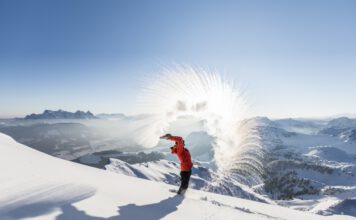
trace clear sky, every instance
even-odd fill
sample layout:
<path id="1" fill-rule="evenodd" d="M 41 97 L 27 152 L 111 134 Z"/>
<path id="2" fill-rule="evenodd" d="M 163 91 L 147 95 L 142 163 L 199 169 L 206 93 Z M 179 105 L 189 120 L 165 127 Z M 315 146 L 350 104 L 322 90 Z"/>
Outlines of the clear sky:
<path id="1" fill-rule="evenodd" d="M 160 1 L 64 0 L 0 0 L 0 117 L 22 116 L 34 112 L 41 112 L 45 109 L 90 110 L 95 113 L 112 112 L 134 113 L 133 107 L 141 86 L 142 78 L 158 72 L 163 68 L 175 64 L 185 64 L 218 70 L 225 75 L 237 79 L 247 95 L 253 114 L 274 117 L 291 117 L 324 116 L 342 113 L 356 113 L 356 0 L 336 0 L 332 1 L 322 0 L 290 1 L 286 0 L 202 1 L 164 0 Z"/>

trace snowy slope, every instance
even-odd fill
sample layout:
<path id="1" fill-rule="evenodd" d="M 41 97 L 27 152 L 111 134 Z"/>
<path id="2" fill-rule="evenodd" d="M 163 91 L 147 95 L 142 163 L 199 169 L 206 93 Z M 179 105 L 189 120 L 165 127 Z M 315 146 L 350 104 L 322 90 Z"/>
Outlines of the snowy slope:
<path id="1" fill-rule="evenodd" d="M 113 173 L 77 164 L 47 155 L 17 143 L 7 136 L 0 134 L 0 219 L 77 219 L 143 219 L 147 220 L 152 219 L 256 219 L 301 219 L 302 215 L 306 219 L 353 219 L 352 217 L 342 216 L 332 216 L 326 217 L 298 211 L 282 207 L 198 191 L 190 190 L 185 198 L 173 194 L 168 191 L 173 186 L 155 182 Z"/>
<path id="2" fill-rule="evenodd" d="M 195 162 L 190 180 L 190 188 L 231 196 L 241 198 L 268 203 L 273 203 L 273 202 L 253 191 L 251 188 L 240 183 L 231 176 L 224 179 L 219 177 L 216 172 L 200 165 Z M 180 165 L 177 163 L 172 161 L 164 160 L 133 164 L 129 164 L 118 159 L 110 158 L 110 164 L 107 164 L 104 169 L 117 173 L 126 175 L 165 183 L 179 186 L 180 182 L 180 175 L 179 177 Z M 213 181 L 218 180 L 220 181 Z"/>

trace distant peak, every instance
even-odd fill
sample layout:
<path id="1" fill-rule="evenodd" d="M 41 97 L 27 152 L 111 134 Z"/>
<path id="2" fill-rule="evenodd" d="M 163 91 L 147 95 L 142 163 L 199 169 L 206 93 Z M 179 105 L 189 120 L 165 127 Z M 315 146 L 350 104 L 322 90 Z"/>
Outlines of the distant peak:
<path id="1" fill-rule="evenodd" d="M 60 109 L 56 111 L 46 109 L 42 114 L 31 114 L 26 116 L 25 119 L 94 119 L 98 118 L 96 117 L 89 111 L 85 112 L 80 110 L 78 110 L 75 112 L 63 111 L 65 110 Z"/>

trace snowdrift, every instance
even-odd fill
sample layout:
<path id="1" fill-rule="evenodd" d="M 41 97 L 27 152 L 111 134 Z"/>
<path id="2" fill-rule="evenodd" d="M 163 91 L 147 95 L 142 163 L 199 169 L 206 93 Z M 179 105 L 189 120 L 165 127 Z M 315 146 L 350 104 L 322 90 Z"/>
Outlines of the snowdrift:
<path id="1" fill-rule="evenodd" d="M 337 215 L 325 217 L 278 206 L 261 203 L 194 190 L 189 190 L 185 197 L 178 196 L 168 191 L 173 186 L 118 174 L 77 164 L 50 156 L 27 147 L 16 142 L 7 136 L 0 133 L 0 219 L 4 220 L 23 219 L 52 219 L 63 220 L 67 219 L 74 220 L 89 219 L 93 220 L 112 219 L 143 219 L 147 220 L 162 219 L 275 219 L 355 219 L 351 217 Z"/>

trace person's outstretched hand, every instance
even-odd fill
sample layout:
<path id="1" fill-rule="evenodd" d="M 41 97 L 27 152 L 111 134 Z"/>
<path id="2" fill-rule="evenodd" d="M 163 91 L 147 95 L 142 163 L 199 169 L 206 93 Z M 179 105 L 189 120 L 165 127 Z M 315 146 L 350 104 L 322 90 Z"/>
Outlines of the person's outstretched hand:
<path id="1" fill-rule="evenodd" d="M 168 139 L 173 135 L 169 134 L 165 134 L 165 135 L 160 137 L 160 139 Z"/>

